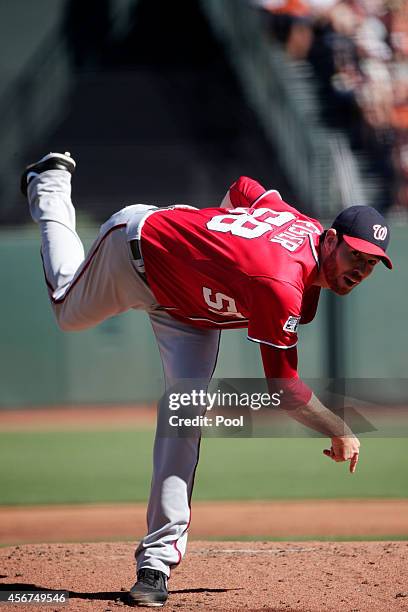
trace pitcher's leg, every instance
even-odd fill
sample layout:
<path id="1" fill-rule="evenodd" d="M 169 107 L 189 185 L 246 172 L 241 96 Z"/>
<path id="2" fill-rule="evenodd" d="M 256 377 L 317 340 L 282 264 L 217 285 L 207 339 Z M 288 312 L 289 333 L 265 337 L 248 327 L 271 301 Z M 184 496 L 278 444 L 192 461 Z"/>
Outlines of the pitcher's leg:
<path id="1" fill-rule="evenodd" d="M 155 298 L 133 264 L 131 251 L 128 242 L 127 229 L 129 222 L 136 226 L 152 207 L 144 205 L 133 205 L 117 211 L 102 227 L 85 260 L 83 246 L 75 230 L 75 210 L 71 201 L 71 176 L 76 164 L 69 154 L 50 153 L 37 162 L 27 167 L 22 176 L 22 190 L 28 199 L 32 217 L 39 225 L 41 231 L 43 264 L 51 302 L 58 324 L 62 329 L 71 331 L 89 328 L 112 316 L 133 308 L 149 310 L 157 306 Z"/>
<path id="2" fill-rule="evenodd" d="M 138 569 L 147 567 L 161 571 L 169 576 L 171 567 L 178 564 L 185 552 L 190 515 L 190 502 L 199 455 L 200 436 L 182 437 L 163 437 L 159 429 L 156 435 L 154 447 L 153 477 L 147 515 L 148 521 L 148 534 L 139 545 L 136 555 Z M 197 381 L 201 389 L 208 384 L 213 374 L 217 360 L 220 334 L 218 330 L 205 330 L 196 328 L 177 321 L 164 312 L 151 313 L 152 324 L 160 350 L 167 389 L 178 381 Z M 168 418 L 166 402 L 160 402 L 158 418 Z"/>
<path id="3" fill-rule="evenodd" d="M 57 291 L 69 284 L 84 258 L 84 249 L 81 241 L 75 230 L 75 210 L 71 201 L 71 174 L 64 170 L 46 170 L 29 182 L 27 193 L 31 215 L 34 221 L 38 223 L 40 228 L 42 245 L 41 249 L 45 274 L 49 288 L 52 292 Z"/>

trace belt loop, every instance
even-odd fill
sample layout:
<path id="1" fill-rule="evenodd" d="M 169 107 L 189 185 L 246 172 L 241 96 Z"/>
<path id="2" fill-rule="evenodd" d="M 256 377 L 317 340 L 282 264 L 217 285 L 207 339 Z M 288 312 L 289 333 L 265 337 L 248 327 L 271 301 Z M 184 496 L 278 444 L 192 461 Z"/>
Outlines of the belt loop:
<path id="1" fill-rule="evenodd" d="M 138 238 L 130 241 L 129 242 L 130 249 L 132 254 L 135 266 L 139 274 L 146 280 L 145 271 L 144 261 L 142 257 Z"/>
<path id="2" fill-rule="evenodd" d="M 139 241 L 138 239 L 134 239 L 129 242 L 131 250 L 133 257 L 134 260 L 141 260 L 142 262 L 142 257 L 139 245 Z"/>
<path id="3" fill-rule="evenodd" d="M 145 219 L 154 211 L 158 210 L 158 206 L 153 206 L 135 205 L 134 209 L 134 213 L 127 224 L 126 233 L 127 236 L 134 236 L 129 242 L 130 248 L 136 269 L 141 276 L 145 279 L 145 270 L 140 241 L 141 243 L 141 230 Z"/>

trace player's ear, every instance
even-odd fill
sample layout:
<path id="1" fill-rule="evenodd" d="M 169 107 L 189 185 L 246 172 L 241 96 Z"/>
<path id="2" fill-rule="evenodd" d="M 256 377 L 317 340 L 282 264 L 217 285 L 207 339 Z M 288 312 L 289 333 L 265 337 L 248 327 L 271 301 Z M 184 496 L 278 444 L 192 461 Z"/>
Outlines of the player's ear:
<path id="1" fill-rule="evenodd" d="M 330 229 L 326 230 L 324 240 L 324 244 L 326 247 L 330 252 L 337 246 L 338 238 L 337 234 L 336 229 L 332 228 L 328 228 Z"/>

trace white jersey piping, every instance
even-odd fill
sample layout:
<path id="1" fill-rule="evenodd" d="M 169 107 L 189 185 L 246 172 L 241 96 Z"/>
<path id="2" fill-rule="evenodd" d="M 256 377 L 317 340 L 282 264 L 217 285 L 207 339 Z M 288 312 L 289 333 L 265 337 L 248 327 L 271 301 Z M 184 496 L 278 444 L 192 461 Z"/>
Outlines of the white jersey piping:
<path id="1" fill-rule="evenodd" d="M 277 190 L 267 190 L 256 199 L 251 205 L 251 207 L 258 203 L 261 199 L 267 195 L 274 193 L 278 195 L 281 200 L 282 200 L 282 198 L 280 194 Z"/>
<path id="2" fill-rule="evenodd" d="M 254 342 L 259 343 L 265 344 L 276 348 L 285 350 L 287 349 L 294 348 L 297 344 L 297 342 L 291 345 L 287 346 L 283 345 L 279 345 L 269 342 L 261 340 L 247 336 L 247 339 Z"/>
<path id="3" fill-rule="evenodd" d="M 247 319 L 239 319 L 228 321 L 219 322 L 206 318 L 202 317 L 189 317 L 185 316 L 186 319 L 193 321 L 204 321 L 212 323 L 216 325 L 220 325 L 220 326 L 240 323 L 244 323 L 250 321 Z"/>
<path id="4" fill-rule="evenodd" d="M 312 236 L 313 235 L 309 234 L 309 239 L 310 245 L 312 252 L 314 258 L 317 264 L 318 268 L 320 268 L 320 264 L 319 260 L 314 243 L 313 242 Z"/>

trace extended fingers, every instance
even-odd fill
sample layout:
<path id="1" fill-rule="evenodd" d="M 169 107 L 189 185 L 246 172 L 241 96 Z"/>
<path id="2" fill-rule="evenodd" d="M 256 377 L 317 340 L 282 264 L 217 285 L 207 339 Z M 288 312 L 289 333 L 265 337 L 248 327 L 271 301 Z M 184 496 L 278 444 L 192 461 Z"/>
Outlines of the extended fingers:
<path id="1" fill-rule="evenodd" d="M 323 452 L 324 455 L 329 457 L 336 462 L 341 462 L 350 461 L 350 472 L 353 473 L 355 472 L 359 458 L 359 452 L 356 451 L 351 454 L 344 449 L 343 448 L 343 452 L 336 454 L 336 452 L 332 447 L 329 449 L 324 449 Z"/>
<path id="2" fill-rule="evenodd" d="M 359 458 L 359 453 L 357 452 L 356 451 L 350 461 L 350 473 L 354 473 L 356 469 Z"/>

